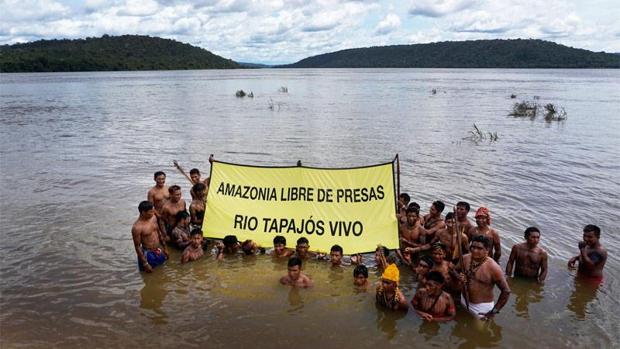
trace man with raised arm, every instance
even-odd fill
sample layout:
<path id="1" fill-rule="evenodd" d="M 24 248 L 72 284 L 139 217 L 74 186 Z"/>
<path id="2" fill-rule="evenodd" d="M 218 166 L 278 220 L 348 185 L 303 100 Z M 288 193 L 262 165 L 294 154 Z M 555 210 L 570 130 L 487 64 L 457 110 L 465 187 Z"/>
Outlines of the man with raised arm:
<path id="1" fill-rule="evenodd" d="M 524 235 L 526 242 L 515 245 L 512 248 L 510 256 L 506 266 L 506 275 L 509 277 L 513 275 L 513 266 L 514 268 L 514 276 L 526 278 L 535 280 L 540 283 L 544 282 L 547 274 L 547 262 L 548 256 L 546 251 L 538 246 L 540 239 L 540 230 L 535 227 L 530 227 L 525 230 Z"/>
<path id="2" fill-rule="evenodd" d="M 579 262 L 578 269 L 578 276 L 579 276 L 591 279 L 599 283 L 603 281 L 603 271 L 607 258 L 607 251 L 600 243 L 600 228 L 595 225 L 586 225 L 583 230 L 583 240 L 579 242 L 578 246 L 580 253 L 576 256 L 570 259 L 567 266 L 571 269 L 575 269 L 575 263 Z"/>
<path id="3" fill-rule="evenodd" d="M 168 252 L 162 234 L 158 226 L 154 208 L 152 203 L 148 201 L 142 201 L 138 207 L 140 215 L 132 227 L 132 236 L 136 253 L 137 254 L 139 270 L 150 273 L 157 266 L 163 264 L 168 257 Z"/>
<path id="4" fill-rule="evenodd" d="M 461 299 L 462 305 L 468 308 L 469 312 L 480 319 L 485 320 L 492 319 L 505 305 L 509 298 L 511 292 L 504 275 L 500 267 L 492 258 L 488 257 L 490 242 L 486 236 L 480 235 L 474 237 L 470 245 L 470 254 L 463 256 L 463 265 L 457 266 L 461 271 L 460 278 L 464 288 L 464 295 Z M 501 292 L 496 305 L 494 302 L 494 295 L 493 291 L 495 286 L 499 288 Z"/>

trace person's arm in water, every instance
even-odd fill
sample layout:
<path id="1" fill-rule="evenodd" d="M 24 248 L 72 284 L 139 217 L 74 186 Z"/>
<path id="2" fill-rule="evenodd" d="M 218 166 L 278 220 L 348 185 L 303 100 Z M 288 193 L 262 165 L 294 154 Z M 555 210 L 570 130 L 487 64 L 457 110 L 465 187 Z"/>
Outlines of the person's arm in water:
<path id="1" fill-rule="evenodd" d="M 493 258 L 498 264 L 501 256 L 501 247 L 499 235 L 495 230 L 493 236 L 494 254 Z"/>
<path id="2" fill-rule="evenodd" d="M 505 272 L 508 277 L 511 277 L 513 273 L 513 269 L 515 260 L 518 252 L 517 251 L 517 245 L 516 245 L 512 247 L 510 255 L 508 260 L 507 263 Z"/>
<path id="3" fill-rule="evenodd" d="M 495 279 L 495 284 L 497 285 L 501 292 L 497 302 L 493 309 L 485 314 L 479 314 L 484 315 L 483 319 L 488 320 L 493 318 L 495 314 L 499 313 L 500 310 L 504 307 L 508 300 L 511 292 L 506 280 L 502 273 L 501 268 L 498 267 L 493 269 L 493 279 Z"/>
<path id="4" fill-rule="evenodd" d="M 543 251 L 542 254 L 541 259 L 542 257 L 541 264 L 541 268 L 540 273 L 537 279 L 538 283 L 543 283 L 545 280 L 547 275 L 548 261 L 548 257 L 547 252 Z"/>
<path id="5" fill-rule="evenodd" d="M 147 273 L 151 273 L 152 272 L 152 268 L 148 262 L 142 250 L 141 245 L 141 235 L 139 231 L 134 227 L 133 229 L 132 227 L 132 236 L 136 253 L 139 261 L 144 269 Z"/>
<path id="6" fill-rule="evenodd" d="M 428 321 L 433 321 L 433 316 L 430 314 L 419 309 L 420 299 L 420 292 L 425 292 L 418 290 L 411 301 L 411 304 L 414 310 L 423 320 Z"/>

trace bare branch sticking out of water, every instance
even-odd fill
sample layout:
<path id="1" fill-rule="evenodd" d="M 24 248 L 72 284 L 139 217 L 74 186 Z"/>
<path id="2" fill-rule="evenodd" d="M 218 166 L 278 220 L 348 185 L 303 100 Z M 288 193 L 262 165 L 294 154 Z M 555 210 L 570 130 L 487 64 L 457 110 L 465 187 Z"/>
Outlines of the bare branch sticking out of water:
<path id="1" fill-rule="evenodd" d="M 281 93 L 288 93 L 288 88 L 286 86 L 282 86 L 277 90 Z"/>
<path id="2" fill-rule="evenodd" d="M 274 101 L 270 98 L 268 102 L 268 108 L 273 111 L 275 111 L 277 108 L 277 111 L 280 111 L 281 107 L 282 104 L 279 102 L 274 103 Z"/>
<path id="3" fill-rule="evenodd" d="M 482 131 L 474 122 L 473 126 L 473 130 L 469 130 L 469 136 L 463 138 L 463 140 L 468 140 L 478 144 L 484 141 L 488 140 L 490 143 L 498 141 L 499 137 L 497 133 L 498 132 Z"/>
<path id="4" fill-rule="evenodd" d="M 241 90 L 237 90 L 239 91 L 236 91 L 235 96 L 239 98 L 242 98 L 246 96 L 246 95 L 245 91 Z"/>
<path id="5" fill-rule="evenodd" d="M 528 117 L 532 118 L 536 117 L 538 106 L 535 102 L 522 101 L 513 105 L 513 110 L 509 115 L 516 117 Z"/>

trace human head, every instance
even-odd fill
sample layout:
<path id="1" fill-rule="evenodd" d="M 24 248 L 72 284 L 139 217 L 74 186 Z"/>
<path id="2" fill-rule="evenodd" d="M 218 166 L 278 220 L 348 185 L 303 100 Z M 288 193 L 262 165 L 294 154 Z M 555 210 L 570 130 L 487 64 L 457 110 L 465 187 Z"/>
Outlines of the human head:
<path id="1" fill-rule="evenodd" d="M 277 255 L 278 254 L 279 255 L 283 253 L 283 252 L 286 247 L 286 238 L 282 236 L 279 235 L 274 237 L 273 242 L 274 249 Z"/>
<path id="2" fill-rule="evenodd" d="M 418 212 L 418 215 L 421 207 L 417 202 L 411 202 L 410 204 L 409 202 L 408 208 L 413 207 L 417 208 Z"/>
<path id="3" fill-rule="evenodd" d="M 330 252 L 330 260 L 333 266 L 334 265 L 340 265 L 342 260 L 343 254 L 343 248 L 340 246 L 336 244 L 331 247 Z"/>
<path id="4" fill-rule="evenodd" d="M 465 218 L 470 210 L 470 204 L 467 202 L 463 201 L 459 201 L 456 205 L 456 214 L 458 219 L 461 219 Z"/>
<path id="5" fill-rule="evenodd" d="M 418 279 L 425 277 L 426 274 L 433 268 L 435 263 L 434 263 L 433 259 L 429 256 L 423 256 L 419 261 L 416 267 L 415 268 L 416 276 L 417 274 Z"/>
<path id="6" fill-rule="evenodd" d="M 491 223 L 491 218 L 489 209 L 485 207 L 480 207 L 476 212 L 475 216 L 476 222 L 479 226 L 484 225 L 490 225 Z"/>
<path id="7" fill-rule="evenodd" d="M 430 271 L 426 276 L 426 281 L 425 285 L 427 290 L 432 294 L 439 292 L 441 292 L 441 290 L 445 282 L 445 278 L 444 277 L 440 272 L 436 271 Z"/>
<path id="8" fill-rule="evenodd" d="M 234 252 L 238 249 L 239 245 L 239 243 L 236 236 L 234 235 L 228 235 L 224 237 L 223 242 L 225 248 L 230 252 Z"/>
<path id="9" fill-rule="evenodd" d="M 202 245 L 203 237 L 203 233 L 201 229 L 200 228 L 196 228 L 191 231 L 190 236 L 190 242 L 192 246 L 192 247 L 197 248 L 201 246 Z"/>
<path id="10" fill-rule="evenodd" d="M 395 264 L 389 264 L 384 271 L 381 277 L 381 281 L 384 289 L 388 291 L 392 291 L 398 286 L 400 274 L 399 270 Z"/>
<path id="11" fill-rule="evenodd" d="M 198 182 L 200 183 L 197 183 L 192 186 L 192 190 L 196 195 L 200 197 L 204 195 L 204 191 L 206 190 L 206 186 L 202 183 Z"/>
<path id="12" fill-rule="evenodd" d="M 489 238 L 483 235 L 476 235 L 472 240 L 470 244 L 470 251 L 472 255 L 472 258 L 476 259 L 480 259 L 486 257 L 488 253 L 488 250 L 490 246 L 490 242 Z"/>
<path id="13" fill-rule="evenodd" d="M 163 187 L 164 183 L 165 185 L 166 174 L 162 171 L 158 171 L 154 173 L 154 179 L 158 187 Z"/>
<path id="14" fill-rule="evenodd" d="M 600 229 L 598 226 L 589 224 L 590 225 L 586 225 L 583 229 L 583 239 L 586 244 L 590 246 L 593 246 L 597 244 L 600 238 Z"/>
<path id="15" fill-rule="evenodd" d="M 143 201 L 139 203 L 138 208 L 139 212 L 141 216 L 148 216 L 149 219 L 154 213 L 153 212 L 154 207 L 152 202 L 148 201 Z"/>
<path id="16" fill-rule="evenodd" d="M 401 205 L 406 207 L 409 204 L 410 200 L 410 195 L 406 193 L 401 193 L 399 196 L 399 201 L 401 204 Z"/>
<path id="17" fill-rule="evenodd" d="M 298 279 L 301 273 L 302 261 L 300 258 L 296 257 L 291 257 L 288 262 L 288 275 L 290 279 L 294 281 Z"/>
<path id="18" fill-rule="evenodd" d="M 366 266 L 364 265 L 359 265 L 353 270 L 354 284 L 356 286 L 362 286 L 366 283 L 368 276 L 368 270 Z"/>
<path id="19" fill-rule="evenodd" d="M 309 242 L 307 238 L 303 237 L 302 237 L 297 240 L 296 250 L 297 254 L 300 258 L 304 258 L 307 254 L 309 247 Z"/>
<path id="20" fill-rule="evenodd" d="M 408 224 L 413 225 L 419 218 L 419 209 L 415 207 L 408 207 L 406 211 L 406 215 L 407 221 Z"/>
<path id="21" fill-rule="evenodd" d="M 201 174 L 200 175 L 200 171 L 196 168 L 194 168 L 190 170 L 189 175 L 190 173 L 190 178 L 193 184 L 194 183 L 199 183 Z"/>
<path id="22" fill-rule="evenodd" d="M 184 211 L 179 211 L 176 215 L 176 220 L 177 224 L 185 225 L 189 223 L 189 219 L 190 217 L 189 213 L 187 213 L 187 211 L 182 210 Z"/>
<path id="23" fill-rule="evenodd" d="M 171 202 L 176 203 L 180 200 L 182 195 L 180 186 L 176 185 L 171 185 L 173 186 L 170 186 L 168 190 L 169 190 L 170 200 Z"/>
<path id="24" fill-rule="evenodd" d="M 527 244 L 531 246 L 531 247 L 535 247 L 538 243 L 540 239 L 540 234 L 541 236 L 540 230 L 536 227 L 528 227 L 524 232 L 524 236 L 527 242 Z"/>
<path id="25" fill-rule="evenodd" d="M 437 264 L 442 263 L 444 259 L 446 254 L 444 248 L 446 247 L 441 242 L 437 242 L 432 245 L 432 255 L 433 261 Z"/>
<path id="26" fill-rule="evenodd" d="M 258 246 L 253 240 L 247 239 L 249 240 L 245 240 L 241 245 L 241 248 L 245 255 L 252 255 L 255 253 Z"/>
<path id="27" fill-rule="evenodd" d="M 380 254 L 384 254 L 382 255 L 386 258 L 389 256 L 390 252 L 388 248 L 384 246 L 378 246 L 375 251 L 375 261 L 378 265 L 379 263 Z"/>
<path id="28" fill-rule="evenodd" d="M 443 211 L 445 207 L 445 204 L 441 201 L 439 200 L 432 202 L 430 214 L 435 216 L 441 214 Z"/>
<path id="29" fill-rule="evenodd" d="M 445 223 L 448 228 L 452 228 L 455 224 L 456 223 L 455 216 L 453 212 L 450 212 L 446 214 L 445 219 Z"/>

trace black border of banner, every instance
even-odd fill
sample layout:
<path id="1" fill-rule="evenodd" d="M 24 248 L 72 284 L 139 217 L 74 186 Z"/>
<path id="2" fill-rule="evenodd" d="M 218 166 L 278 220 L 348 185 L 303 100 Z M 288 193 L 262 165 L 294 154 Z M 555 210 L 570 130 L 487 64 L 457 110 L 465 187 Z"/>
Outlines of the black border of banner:
<path id="1" fill-rule="evenodd" d="M 286 166 L 269 166 L 255 165 L 241 164 L 235 163 L 216 160 L 214 159 L 211 163 L 209 174 L 210 179 L 212 175 L 213 163 L 220 163 L 228 165 L 256 168 L 277 169 L 301 168 L 321 170 L 348 170 L 361 169 L 382 166 L 389 164 L 391 164 L 392 170 L 392 187 L 394 194 L 395 199 L 394 206 L 394 212 L 397 213 L 398 211 L 398 198 L 396 193 L 395 172 L 394 167 L 396 158 L 389 162 L 364 166 L 350 167 L 335 168 L 321 167 L 314 167 L 301 165 L 301 166 L 296 165 Z M 211 239 L 215 239 L 220 240 L 220 238 L 211 237 L 205 236 L 205 238 Z M 373 253 L 376 251 L 367 251 L 365 252 L 359 252 L 362 253 Z M 209 184 L 209 190 L 213 187 Z M 207 195 L 208 198 L 208 192 Z M 398 227 L 398 221 L 397 224 Z M 397 232 L 398 235 L 398 229 Z"/>

